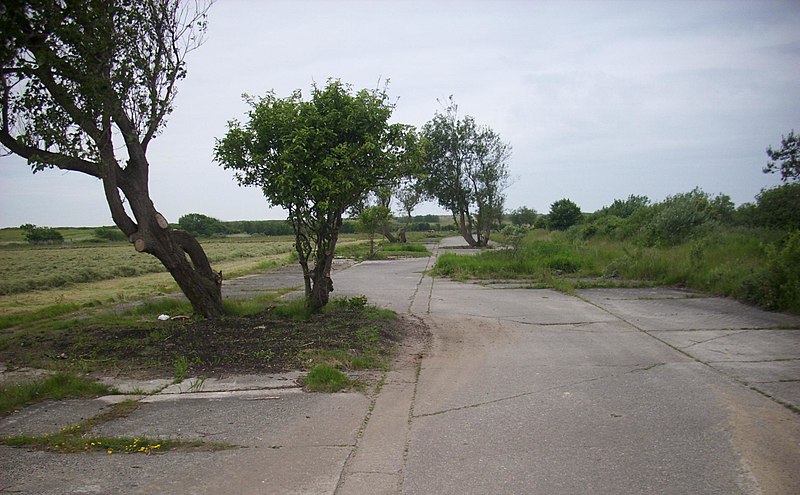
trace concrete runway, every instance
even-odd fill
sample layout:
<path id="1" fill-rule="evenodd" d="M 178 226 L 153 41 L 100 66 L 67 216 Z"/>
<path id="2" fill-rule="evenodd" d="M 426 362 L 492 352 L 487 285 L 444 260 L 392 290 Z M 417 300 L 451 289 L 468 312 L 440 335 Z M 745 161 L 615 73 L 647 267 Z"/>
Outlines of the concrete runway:
<path id="1" fill-rule="evenodd" d="M 377 493 L 698 494 L 800 494 L 800 317 L 761 311 L 732 301 L 674 289 L 595 289 L 582 291 L 575 297 L 549 290 L 491 287 L 434 279 L 424 274 L 433 259 L 364 262 L 334 274 L 335 296 L 366 294 L 374 302 L 425 324 L 431 333 L 414 335 L 402 344 L 378 394 L 306 394 L 290 386 L 291 377 L 223 377 L 194 392 L 189 383 L 142 398 L 143 405 L 129 417 L 104 424 L 104 435 L 158 435 L 232 442 L 247 448 L 213 453 L 171 453 L 153 456 L 88 454 L 63 455 L 0 447 L 0 493 L 302 493 L 373 494 Z M 35 406 L 0 420 L 0 435 L 58 428 L 102 411 L 113 397 Z"/>

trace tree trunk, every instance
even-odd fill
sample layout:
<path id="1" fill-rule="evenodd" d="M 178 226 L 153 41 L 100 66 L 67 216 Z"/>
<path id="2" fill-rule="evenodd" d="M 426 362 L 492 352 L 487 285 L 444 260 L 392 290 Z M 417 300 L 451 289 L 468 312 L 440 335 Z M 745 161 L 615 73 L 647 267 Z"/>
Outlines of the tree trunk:
<path id="1" fill-rule="evenodd" d="M 138 250 L 150 253 L 160 260 L 171 275 L 191 304 L 195 313 L 206 318 L 216 318 L 222 316 L 223 310 L 221 289 L 222 285 L 222 273 L 213 271 L 207 258 L 199 243 L 189 234 L 183 231 L 164 229 L 159 232 L 149 229 L 140 229 L 134 236 L 134 244 Z"/>
<path id="2" fill-rule="evenodd" d="M 314 269 L 312 275 L 312 282 L 313 282 L 309 304 L 314 311 L 318 311 L 323 307 L 328 304 L 330 295 L 333 290 L 333 282 L 330 276 L 325 274 L 323 270 L 319 270 Z"/>
<path id="3" fill-rule="evenodd" d="M 313 311 L 318 311 L 329 303 L 330 292 L 334 291 L 333 282 L 331 275 L 332 265 L 334 258 L 335 249 L 338 239 L 339 230 L 341 227 L 341 213 L 339 213 L 334 223 L 334 227 L 330 233 L 326 244 L 324 241 L 317 247 L 316 262 L 314 267 L 311 271 L 311 296 L 308 300 L 308 304 Z M 326 236 L 320 235 L 323 240 Z"/>
<path id="4" fill-rule="evenodd" d="M 404 244 L 407 243 L 406 228 L 405 226 L 402 226 L 398 232 L 398 238 L 399 242 Z"/>
<path id="5" fill-rule="evenodd" d="M 468 215 L 463 212 L 459 212 L 459 217 L 454 212 L 453 217 L 455 222 L 458 228 L 460 233 L 470 247 L 478 247 L 478 244 L 474 238 L 472 234 L 470 226 L 468 224 Z"/>
<path id="6" fill-rule="evenodd" d="M 115 223 L 127 235 L 137 251 L 154 255 L 168 271 L 192 306 L 195 313 L 206 318 L 217 318 L 223 315 L 222 292 L 222 273 L 213 271 L 209 261 L 201 246 L 194 237 L 183 231 L 171 230 L 167 221 L 154 207 L 148 191 L 146 174 L 130 166 L 125 171 L 111 167 L 103 181 L 107 200 Z M 119 194 L 120 189 L 125 195 L 135 218 L 135 223 L 126 213 Z"/>
<path id="7" fill-rule="evenodd" d="M 397 240 L 390 230 L 389 230 L 388 226 L 384 224 L 384 225 L 381 226 L 381 232 L 383 236 L 385 236 L 388 242 L 393 243 L 397 242 Z"/>

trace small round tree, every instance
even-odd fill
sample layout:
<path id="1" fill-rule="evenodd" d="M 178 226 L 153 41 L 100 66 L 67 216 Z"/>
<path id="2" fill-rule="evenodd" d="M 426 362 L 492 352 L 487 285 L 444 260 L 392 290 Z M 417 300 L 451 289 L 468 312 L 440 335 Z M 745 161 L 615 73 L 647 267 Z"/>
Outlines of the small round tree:
<path id="1" fill-rule="evenodd" d="M 343 224 L 342 215 L 358 203 L 367 193 L 392 184 L 398 178 L 408 145 L 410 129 L 406 125 L 389 123 L 394 107 L 385 91 L 360 90 L 354 93 L 351 87 L 337 80 L 330 80 L 324 88 L 313 86 L 309 100 L 304 100 L 299 90 L 284 99 L 269 93 L 261 99 L 246 98 L 251 107 L 247 122 L 231 121 L 226 135 L 217 141 L 214 157 L 224 168 L 234 170 L 239 185 L 260 187 L 270 205 L 286 208 L 295 236 L 295 246 L 303 272 L 307 305 L 317 311 L 328 303 L 333 284 L 330 276 L 337 240 Z"/>
<path id="2" fill-rule="evenodd" d="M 573 225 L 577 224 L 580 220 L 582 216 L 581 211 L 577 204 L 565 198 L 557 201 L 552 204 L 550 208 L 549 219 L 549 225 L 551 229 L 558 230 L 565 230 Z"/>

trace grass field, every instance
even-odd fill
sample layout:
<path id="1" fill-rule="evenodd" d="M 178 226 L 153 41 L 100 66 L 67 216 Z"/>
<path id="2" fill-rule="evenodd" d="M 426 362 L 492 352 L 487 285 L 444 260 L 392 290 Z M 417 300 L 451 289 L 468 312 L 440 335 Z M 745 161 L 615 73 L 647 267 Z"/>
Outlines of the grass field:
<path id="1" fill-rule="evenodd" d="M 71 247 L 53 246 L 5 245 L 0 250 L 0 320 L 11 315 L 42 313 L 54 315 L 89 307 L 100 307 L 178 291 L 177 286 L 155 257 L 146 254 L 138 253 L 127 243 L 108 243 L 104 244 L 76 244 Z M 201 241 L 214 269 L 223 271 L 226 278 L 265 270 L 290 261 L 290 254 L 294 251 L 291 237 L 212 238 Z"/>

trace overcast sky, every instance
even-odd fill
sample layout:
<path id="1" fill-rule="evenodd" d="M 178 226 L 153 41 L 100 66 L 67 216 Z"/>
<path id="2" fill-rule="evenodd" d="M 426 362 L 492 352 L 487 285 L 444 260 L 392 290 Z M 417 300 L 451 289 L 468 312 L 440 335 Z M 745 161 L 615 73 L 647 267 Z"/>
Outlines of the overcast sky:
<path id="1" fill-rule="evenodd" d="M 290 1 L 220 0 L 210 8 L 207 42 L 188 57 L 188 77 L 180 83 L 176 106 L 165 131 L 150 147 L 151 191 L 155 206 L 172 222 L 192 211 L 225 220 L 285 218 L 283 211 L 269 208 L 259 190 L 238 188 L 231 173 L 212 162 L 214 141 L 225 134 L 227 120 L 245 117 L 241 93 L 259 96 L 272 89 L 281 97 L 337 77 L 357 88 L 375 88 L 379 80 L 390 79 L 389 93 L 398 101 L 393 120 L 421 127 L 452 93 L 461 112 L 494 129 L 514 147 L 509 167 L 515 183 L 507 190 L 507 210 L 524 205 L 546 214 L 552 202 L 567 197 L 589 213 L 631 194 L 648 196 L 653 202 L 698 186 L 710 193 L 728 193 L 737 204 L 751 201 L 762 188 L 779 184 L 777 176 L 762 174 L 768 145 L 779 146 L 781 136 L 800 126 L 800 1 L 753 1 L 587 2 L 567 1 Z M 98 181 L 74 172 L 48 171 L 33 175 L 23 159 L 3 156 L 0 160 L 0 228 L 28 223 L 46 226 L 92 226 L 113 224 Z M 434 203 L 419 208 L 418 214 L 442 212 Z"/>

